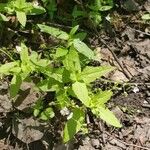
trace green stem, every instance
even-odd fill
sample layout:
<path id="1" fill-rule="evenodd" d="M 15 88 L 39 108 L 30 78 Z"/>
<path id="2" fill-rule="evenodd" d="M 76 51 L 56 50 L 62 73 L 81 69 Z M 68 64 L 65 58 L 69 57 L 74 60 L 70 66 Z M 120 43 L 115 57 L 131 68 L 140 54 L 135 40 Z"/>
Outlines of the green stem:
<path id="1" fill-rule="evenodd" d="M 11 56 L 11 55 L 6 52 L 2 49 L 0 49 L 0 52 L 4 53 L 6 55 L 13 61 L 15 61 Z"/>

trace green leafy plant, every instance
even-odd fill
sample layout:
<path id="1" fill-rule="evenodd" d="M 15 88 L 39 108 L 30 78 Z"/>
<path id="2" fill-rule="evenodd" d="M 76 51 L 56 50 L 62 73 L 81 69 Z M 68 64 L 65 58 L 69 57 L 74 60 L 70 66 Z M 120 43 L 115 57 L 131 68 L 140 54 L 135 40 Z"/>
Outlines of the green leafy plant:
<path id="1" fill-rule="evenodd" d="M 56 0 L 42 0 L 44 4 L 44 6 L 48 11 L 48 12 L 50 19 L 53 19 L 54 15 L 57 10 L 57 7 Z"/>
<path id="2" fill-rule="evenodd" d="M 101 23 L 102 19 L 102 12 L 108 11 L 109 10 L 113 8 L 114 4 L 113 5 L 113 0 L 94 0 L 90 1 L 87 1 L 86 4 L 82 4 L 82 8 L 80 3 L 79 7 L 78 5 L 75 5 L 72 13 L 73 18 L 73 22 L 78 23 L 79 20 L 83 18 L 84 18 L 88 19 L 91 23 L 91 25 L 96 27 Z"/>
<path id="3" fill-rule="evenodd" d="M 30 15 L 38 15 L 44 13 L 45 13 L 45 9 L 42 7 L 32 3 L 28 2 L 25 1 L 27 0 L 11 0 L 7 3 L 0 3 L 0 12 L 7 13 L 11 15 L 14 14 L 16 14 L 16 16 L 18 20 L 21 24 L 23 26 L 27 25 L 26 24 L 27 17 L 25 16 Z"/>
<path id="4" fill-rule="evenodd" d="M 70 32 L 69 34 L 57 28 L 52 27 L 41 24 L 38 24 L 38 26 L 42 32 L 49 34 L 55 38 L 63 40 L 62 45 L 56 48 L 56 52 L 52 56 L 53 60 L 42 59 L 37 53 L 33 51 L 29 54 L 27 47 L 21 43 L 20 60 L 4 64 L 0 66 L 0 74 L 5 75 L 11 75 L 12 77 L 10 88 L 10 94 L 12 98 L 15 98 L 19 91 L 21 83 L 34 74 L 42 74 L 41 80 L 37 83 L 35 88 L 42 92 L 49 92 L 54 94 L 54 99 L 51 99 L 48 105 L 45 106 L 42 98 L 38 100 L 33 108 L 33 112 L 34 116 L 39 118 L 45 121 L 51 119 L 56 115 L 54 110 L 56 109 L 59 110 L 62 117 L 66 117 L 66 121 L 65 126 L 63 132 L 63 141 L 66 142 L 73 138 L 75 134 L 79 131 L 87 132 L 85 117 L 88 109 L 96 116 L 103 120 L 107 123 L 116 127 L 122 127 L 118 120 L 110 110 L 105 105 L 111 97 L 113 93 L 109 90 L 104 91 L 100 91 L 95 93 L 92 91 L 91 84 L 93 82 L 98 78 L 108 73 L 115 68 L 111 66 L 100 66 L 98 67 L 88 66 L 88 61 L 96 59 L 95 53 L 82 41 L 86 35 L 85 33 L 77 33 L 79 26 L 75 26 Z M 56 62 L 59 67 L 55 67 Z"/>

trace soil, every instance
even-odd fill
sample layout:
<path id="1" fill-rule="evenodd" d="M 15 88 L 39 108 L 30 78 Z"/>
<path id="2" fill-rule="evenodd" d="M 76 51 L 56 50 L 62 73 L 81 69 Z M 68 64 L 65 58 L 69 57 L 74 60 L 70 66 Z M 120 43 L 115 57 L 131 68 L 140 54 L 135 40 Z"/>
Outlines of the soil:
<path id="1" fill-rule="evenodd" d="M 88 40 L 90 46 L 96 49 L 99 54 L 100 52 L 100 64 L 110 64 L 116 66 L 118 69 L 104 78 L 103 80 L 98 80 L 94 85 L 95 88 L 114 88 L 114 95 L 108 105 L 118 118 L 123 126 L 121 129 L 117 129 L 110 126 L 92 116 L 87 115 L 88 121 L 88 127 L 89 133 L 85 135 L 78 133 L 75 138 L 75 139 L 66 144 L 61 144 L 60 134 L 61 135 L 59 120 L 54 122 L 42 122 L 30 115 L 30 108 L 39 97 L 39 93 L 34 92 L 32 89 L 32 84 L 26 83 L 22 84 L 20 95 L 15 103 L 11 101 L 8 93 L 9 87 L 7 80 L 2 80 L 0 84 L 0 150 L 76 150 L 96 150 L 94 149 L 103 150 L 150 150 L 150 28 L 149 23 L 143 22 L 139 19 L 139 15 L 144 13 L 146 11 L 150 12 L 150 0 L 144 0 L 141 5 L 141 1 L 130 0 L 135 5 L 133 13 L 127 11 L 127 6 L 122 1 L 122 7 L 126 13 L 122 13 L 122 11 L 118 10 L 111 15 L 114 17 L 113 23 L 105 22 L 103 23 L 107 24 L 107 29 L 101 29 L 98 35 L 90 32 L 90 37 Z M 32 37 L 33 38 L 29 43 L 34 40 L 39 40 L 40 37 Z M 11 33 L 13 38 L 15 33 Z M 25 38 L 31 38 L 30 36 Z M 92 62 L 96 64 L 98 62 Z M 37 47 L 36 43 L 34 43 Z"/>

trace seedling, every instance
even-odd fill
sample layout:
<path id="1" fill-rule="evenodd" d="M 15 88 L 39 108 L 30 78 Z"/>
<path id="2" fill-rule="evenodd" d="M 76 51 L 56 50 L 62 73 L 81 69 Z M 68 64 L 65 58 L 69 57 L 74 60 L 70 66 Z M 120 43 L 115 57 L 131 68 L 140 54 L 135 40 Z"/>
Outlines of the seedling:
<path id="1" fill-rule="evenodd" d="M 91 83 L 97 79 L 115 69 L 111 66 L 100 66 L 98 67 L 88 66 L 88 61 L 96 59 L 95 53 L 82 41 L 85 37 L 85 33 L 77 33 L 79 26 L 75 26 L 70 32 L 69 34 L 57 28 L 52 27 L 41 24 L 38 24 L 38 26 L 42 32 L 49 34 L 54 37 L 64 41 L 63 45 L 59 45 L 56 50 L 56 52 L 53 56 L 53 60 L 49 61 L 48 59 L 41 59 L 37 53 L 33 51 L 29 55 L 28 48 L 23 44 L 21 44 L 20 60 L 4 64 L 0 66 L 0 74 L 5 75 L 13 75 L 11 82 L 10 89 L 10 94 L 12 98 L 15 98 L 19 91 L 21 83 L 35 73 L 42 74 L 43 78 L 36 84 L 36 88 L 40 91 L 45 92 L 52 92 L 54 95 L 54 99 L 51 99 L 51 101 L 45 108 L 43 99 L 38 100 L 33 108 L 33 112 L 34 116 L 46 121 L 54 117 L 55 115 L 54 107 L 59 110 L 62 117 L 66 117 L 66 121 L 65 126 L 63 132 L 63 141 L 67 142 L 74 137 L 75 134 L 79 131 L 87 132 L 85 117 L 88 109 L 95 115 L 99 118 L 103 119 L 107 123 L 116 127 L 122 127 L 118 120 L 110 110 L 105 105 L 112 95 L 112 91 L 108 90 L 104 91 L 100 90 L 98 93 L 94 93 L 91 88 Z M 60 67 L 54 67 L 52 62 L 56 62 L 60 64 Z"/>

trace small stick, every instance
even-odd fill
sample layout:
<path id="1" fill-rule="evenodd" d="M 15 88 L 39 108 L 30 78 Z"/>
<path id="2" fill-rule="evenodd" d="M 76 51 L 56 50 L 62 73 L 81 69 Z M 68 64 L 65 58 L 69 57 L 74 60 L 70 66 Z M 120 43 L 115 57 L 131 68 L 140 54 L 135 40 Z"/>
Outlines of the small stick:
<path id="1" fill-rule="evenodd" d="M 114 138 L 120 142 L 126 145 L 126 146 L 130 146 L 139 148 L 145 150 L 150 150 L 150 148 L 137 145 L 133 144 L 130 144 L 116 138 L 111 135 L 106 131 L 104 131 L 106 134 Z"/>
<path id="2" fill-rule="evenodd" d="M 100 37 L 98 34 L 97 36 L 101 43 L 103 43 L 109 50 L 112 54 L 115 60 L 118 64 L 127 78 L 130 79 L 130 76 L 124 68 L 120 62 L 116 55 L 113 51 L 110 46 L 109 47 L 107 43 L 106 45 L 106 42 L 101 38 Z"/>
<path id="3" fill-rule="evenodd" d="M 132 28 L 128 26 L 126 27 L 137 32 L 150 36 L 150 34 L 139 30 L 137 29 Z"/>

